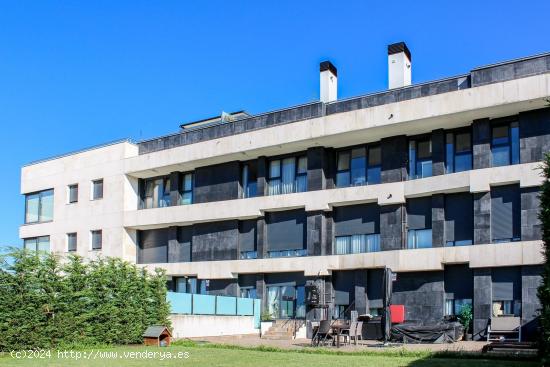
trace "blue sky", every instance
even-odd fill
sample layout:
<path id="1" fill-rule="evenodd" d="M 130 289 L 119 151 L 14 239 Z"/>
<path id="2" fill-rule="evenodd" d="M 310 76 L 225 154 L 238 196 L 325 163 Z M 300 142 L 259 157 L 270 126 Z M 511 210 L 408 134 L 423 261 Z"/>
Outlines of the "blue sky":
<path id="1" fill-rule="evenodd" d="M 414 83 L 460 74 L 480 65 L 550 51 L 547 19 L 550 9 L 549 1 L 529 1 L 523 6 L 514 1 L 356 1 L 195 2 L 185 1 L 0 1 L 0 158 L 3 176 L 0 185 L 4 204 L 0 214 L 0 245 L 19 245 L 18 227 L 23 221 L 24 201 L 19 191 L 20 167 L 27 162 L 122 138 L 143 139 L 176 131 L 180 123 L 240 109 L 257 113 L 318 99 L 318 63 L 328 58 L 337 66 L 339 73 L 339 97 L 347 97 L 385 89 L 387 76 L 386 45 L 393 42 L 406 41 L 412 53 Z"/>

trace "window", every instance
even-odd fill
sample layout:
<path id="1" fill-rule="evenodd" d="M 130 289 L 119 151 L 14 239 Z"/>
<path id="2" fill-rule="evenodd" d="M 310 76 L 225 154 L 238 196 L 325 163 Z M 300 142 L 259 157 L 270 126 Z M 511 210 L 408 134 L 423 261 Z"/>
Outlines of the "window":
<path id="1" fill-rule="evenodd" d="M 307 256 L 307 250 L 305 249 L 293 249 L 289 250 L 284 250 L 268 251 L 268 255 L 270 258 L 289 257 L 298 257 Z"/>
<path id="2" fill-rule="evenodd" d="M 473 306 L 472 305 L 472 300 L 470 299 L 446 299 L 445 302 L 445 314 L 446 316 L 450 316 L 454 315 L 456 316 L 460 315 L 463 307 L 467 305 Z"/>
<path id="3" fill-rule="evenodd" d="M 409 143 L 409 178 L 412 179 L 423 178 L 432 176 L 432 146 L 430 138 L 425 138 L 423 139 L 411 140 Z"/>
<path id="4" fill-rule="evenodd" d="M 339 255 L 346 254 L 362 253 L 371 252 L 376 252 L 380 251 L 380 234 L 365 234 L 361 235 L 335 236 L 336 247 L 335 250 L 335 254 Z"/>
<path id="5" fill-rule="evenodd" d="M 242 165 L 241 179 L 243 191 L 243 198 L 257 197 L 257 173 L 255 165 L 250 163 L 246 163 Z"/>
<path id="6" fill-rule="evenodd" d="M 163 177 L 161 178 L 148 179 L 144 180 L 143 205 L 142 203 L 143 208 L 153 208 L 166 207 L 171 205 L 170 197 L 170 181 L 169 177 Z"/>
<path id="7" fill-rule="evenodd" d="M 39 252 L 49 252 L 50 250 L 50 237 L 48 236 L 40 236 L 42 237 L 37 237 L 24 239 L 24 249 L 26 250 Z"/>
<path id="8" fill-rule="evenodd" d="M 383 314 L 383 308 L 369 308 L 369 314 L 373 316 L 382 316 Z"/>
<path id="9" fill-rule="evenodd" d="M 182 175 L 182 182 L 181 186 L 182 190 L 181 199 L 180 205 L 188 205 L 193 203 L 193 174 L 191 173 L 187 173 Z"/>
<path id="10" fill-rule="evenodd" d="M 77 233 L 68 233 L 67 236 L 67 249 L 69 252 L 73 252 L 77 250 Z"/>
<path id="11" fill-rule="evenodd" d="M 257 251 L 241 251 L 241 259 L 256 259 L 257 257 Z"/>
<path id="12" fill-rule="evenodd" d="M 519 164 L 519 129 L 517 121 L 512 123 L 496 125 L 492 127 L 491 151 L 492 153 L 492 166 L 494 167 L 515 164 Z"/>
<path id="13" fill-rule="evenodd" d="M 426 248 L 432 247 L 432 234 L 431 197 L 424 197 L 407 200 L 407 224 L 408 228 L 407 239 L 407 248 L 411 249 Z"/>
<path id="14" fill-rule="evenodd" d="M 240 287 L 240 298 L 249 298 L 256 299 L 257 297 L 256 287 Z"/>
<path id="15" fill-rule="evenodd" d="M 455 246 L 464 246 L 473 244 L 473 196 L 469 192 L 465 193 L 445 194 L 445 208 L 444 212 L 445 218 L 445 225 L 444 229 L 445 235 L 445 244 L 450 247 Z"/>
<path id="16" fill-rule="evenodd" d="M 521 302 L 512 300 L 493 300 L 492 305 L 492 313 L 493 317 L 506 316 L 514 315 L 515 316 L 521 316 Z"/>
<path id="17" fill-rule="evenodd" d="M 53 218 L 53 195 L 54 191 L 53 189 L 25 195 L 25 224 L 51 221 Z"/>
<path id="18" fill-rule="evenodd" d="M 471 133 L 464 131 L 466 132 L 447 133 L 446 138 L 446 172 L 449 173 L 460 172 L 472 169 L 472 152 Z"/>
<path id="19" fill-rule="evenodd" d="M 351 150 L 339 152 L 337 160 L 336 187 L 342 187 L 355 186 L 369 184 L 375 184 L 380 183 L 381 169 L 381 153 L 379 145 L 370 147 L 359 147 Z"/>
<path id="20" fill-rule="evenodd" d="M 303 157 L 292 157 L 270 161 L 269 166 L 269 177 L 268 194 L 273 195 L 284 194 L 296 192 L 302 192 L 307 191 L 307 159 L 304 155 Z"/>
<path id="21" fill-rule="evenodd" d="M 68 203 L 74 203 L 78 202 L 78 184 L 68 185 Z"/>
<path id="22" fill-rule="evenodd" d="M 490 217 L 491 223 L 491 237 L 492 243 L 498 243 L 515 241 L 519 241 L 521 236 L 521 205 L 519 185 L 508 185 L 504 186 L 491 187 L 491 213 Z"/>
<path id="23" fill-rule="evenodd" d="M 95 230 L 91 231 L 91 238 L 92 250 L 100 250 L 102 247 L 102 231 L 100 230 Z"/>
<path id="24" fill-rule="evenodd" d="M 92 181 L 92 200 L 98 200 L 103 198 L 103 179 L 100 179 Z"/>

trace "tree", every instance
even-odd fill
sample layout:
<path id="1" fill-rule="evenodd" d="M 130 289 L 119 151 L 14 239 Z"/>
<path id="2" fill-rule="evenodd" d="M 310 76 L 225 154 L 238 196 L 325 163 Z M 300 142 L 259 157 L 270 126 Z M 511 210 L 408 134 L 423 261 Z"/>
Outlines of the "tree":
<path id="1" fill-rule="evenodd" d="M 538 297 L 541 304 L 540 319 L 542 331 L 540 335 L 539 346 L 539 351 L 542 361 L 545 366 L 550 366 L 550 261 L 550 171 L 550 153 L 545 155 L 545 159 L 542 167 L 543 175 L 545 179 L 541 187 L 540 202 L 540 211 L 539 216 L 542 226 L 542 236 L 544 247 L 544 264 L 542 278 L 542 282 L 538 289 Z"/>

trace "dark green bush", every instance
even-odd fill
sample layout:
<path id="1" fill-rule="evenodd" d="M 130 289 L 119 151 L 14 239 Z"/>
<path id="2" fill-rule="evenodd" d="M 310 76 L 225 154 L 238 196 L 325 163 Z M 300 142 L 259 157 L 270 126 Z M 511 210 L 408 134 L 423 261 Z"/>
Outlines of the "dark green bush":
<path id="1" fill-rule="evenodd" d="M 39 254 L 22 250 L 14 250 L 2 257 L 0 268 L 0 351 L 18 349 L 47 348 L 72 346 L 141 343 L 143 333 L 147 326 L 154 324 L 168 325 L 169 305 L 166 300 L 166 286 L 164 273 L 157 270 L 153 275 L 117 258 L 100 259 L 88 262 L 77 256 L 71 256 L 62 261 L 53 254 Z"/>
<path id="2" fill-rule="evenodd" d="M 550 154 L 547 154 L 542 168 L 545 179 L 542 185 L 540 197 L 540 211 L 539 218 L 542 224 L 542 237 L 544 245 L 544 253 L 543 255 L 545 260 L 541 285 L 538 289 L 538 296 L 541 303 L 541 307 L 540 316 L 542 331 L 540 335 L 539 346 L 539 352 L 545 366 L 550 366 L 550 262 L 550 194 Z"/>

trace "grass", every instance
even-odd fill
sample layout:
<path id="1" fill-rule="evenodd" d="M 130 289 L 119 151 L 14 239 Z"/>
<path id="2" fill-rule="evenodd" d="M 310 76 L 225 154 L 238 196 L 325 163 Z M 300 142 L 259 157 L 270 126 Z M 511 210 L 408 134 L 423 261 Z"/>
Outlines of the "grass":
<path id="1" fill-rule="evenodd" d="M 378 366 L 382 367 L 405 366 L 421 367 L 440 366 L 450 367 L 467 366 L 518 366 L 523 367 L 540 365 L 534 361 L 526 361 L 510 358 L 506 360 L 476 356 L 447 353 L 413 352 L 401 350 L 379 351 L 345 352 L 322 349 L 314 349 L 286 350 L 270 347 L 249 347 L 209 344 L 198 345 L 194 343 L 182 343 L 166 348 L 161 348 L 137 346 L 122 346 L 109 348 L 80 350 L 80 360 L 62 358 L 58 358 L 58 351 L 52 351 L 50 358 L 39 359 L 33 358 L 13 358 L 7 353 L 0 357 L 0 366 L 124 366 L 133 367 L 154 365 L 155 366 L 204 366 L 275 367 L 305 367 L 314 366 L 318 367 L 339 366 L 352 367 Z M 159 353 L 155 359 L 151 354 L 148 359 L 143 355 L 145 351 L 164 353 L 164 360 Z M 176 358 L 166 358 L 169 353 Z M 108 354 L 111 358 L 107 358 L 104 354 Z M 189 358 L 184 358 L 186 353 Z"/>

